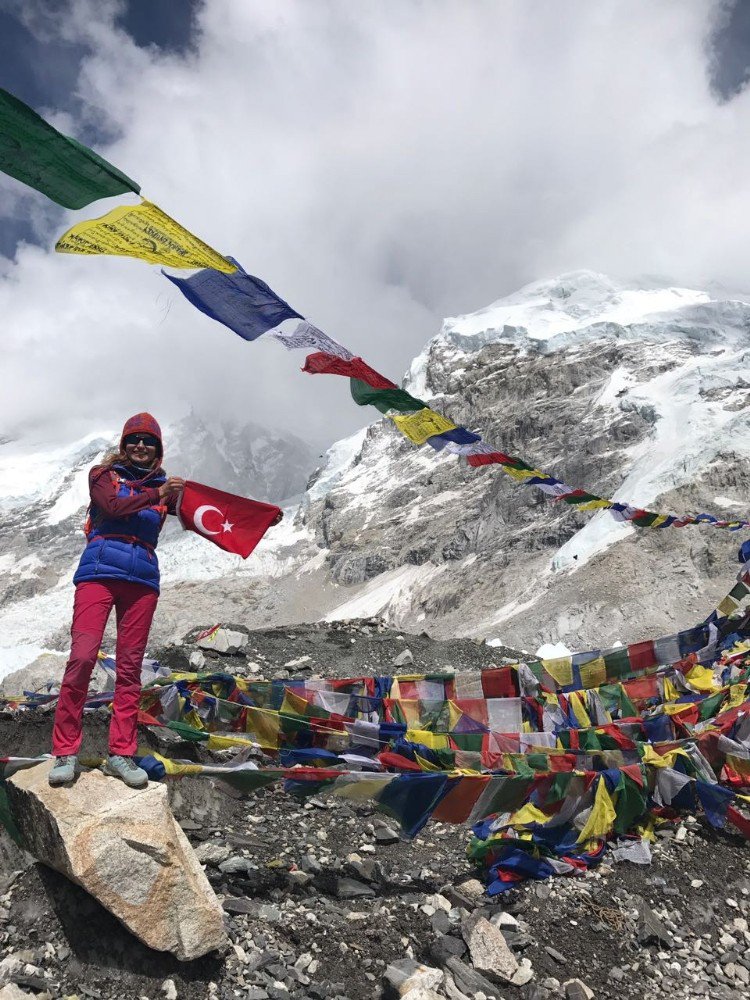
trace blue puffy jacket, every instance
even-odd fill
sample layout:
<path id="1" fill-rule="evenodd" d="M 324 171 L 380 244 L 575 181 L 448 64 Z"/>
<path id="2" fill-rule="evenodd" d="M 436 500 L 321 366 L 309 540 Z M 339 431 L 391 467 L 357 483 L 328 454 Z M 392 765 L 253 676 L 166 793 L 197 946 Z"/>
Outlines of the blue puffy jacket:
<path id="1" fill-rule="evenodd" d="M 159 565 L 155 550 L 167 510 L 165 506 L 154 503 L 124 517 L 108 517 L 92 502 L 86 527 L 87 543 L 73 579 L 74 584 L 99 580 L 113 579 L 144 584 L 159 592 L 160 586 Z M 151 501 L 157 500 L 155 491 L 165 482 L 166 476 L 161 468 L 143 477 L 142 472 L 126 465 L 114 465 L 110 472 L 119 497 L 131 497 L 149 491 Z"/>

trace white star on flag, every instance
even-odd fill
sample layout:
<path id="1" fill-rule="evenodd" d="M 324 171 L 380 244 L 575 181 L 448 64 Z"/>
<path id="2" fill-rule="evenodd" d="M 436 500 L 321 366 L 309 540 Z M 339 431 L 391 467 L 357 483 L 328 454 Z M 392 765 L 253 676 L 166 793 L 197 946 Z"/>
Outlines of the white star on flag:
<path id="1" fill-rule="evenodd" d="M 231 532 L 234 525 L 226 520 L 221 524 L 222 531 L 227 532 Z"/>

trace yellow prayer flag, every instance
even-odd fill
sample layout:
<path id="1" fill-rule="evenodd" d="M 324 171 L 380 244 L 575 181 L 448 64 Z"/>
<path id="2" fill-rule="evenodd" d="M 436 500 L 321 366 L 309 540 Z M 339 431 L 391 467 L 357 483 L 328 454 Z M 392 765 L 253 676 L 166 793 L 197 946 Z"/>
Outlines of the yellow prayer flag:
<path id="1" fill-rule="evenodd" d="M 247 710 L 247 731 L 254 734 L 260 746 L 264 748 L 277 749 L 279 742 L 279 733 L 280 725 L 278 713 L 271 710 L 266 710 L 250 706 Z"/>
<path id="2" fill-rule="evenodd" d="M 508 825 L 514 827 L 535 824 L 546 824 L 552 818 L 530 802 L 528 802 L 511 815 Z"/>
<path id="3" fill-rule="evenodd" d="M 500 467 L 505 473 L 518 482 L 522 482 L 530 478 L 540 478 L 545 476 L 545 473 L 535 469 L 516 469 L 511 466 L 501 465 Z"/>
<path id="4" fill-rule="evenodd" d="M 78 223 L 61 236 L 55 247 L 56 252 L 91 255 L 115 255 L 135 257 L 153 263 L 176 268 L 210 268 L 227 273 L 235 272 L 236 267 L 204 242 L 184 228 L 155 205 L 144 200 L 138 205 L 127 205 L 116 208 L 103 217 Z"/>
<path id="5" fill-rule="evenodd" d="M 725 708 L 733 708 L 742 704 L 745 700 L 747 687 L 747 683 L 738 683 L 729 685 L 729 697 Z"/>
<path id="6" fill-rule="evenodd" d="M 616 812 L 610 796 L 608 792 L 604 778 L 600 776 L 598 780 L 594 803 L 586 823 L 577 839 L 579 844 L 591 839 L 606 837 L 611 831 L 616 818 Z"/>
<path id="7" fill-rule="evenodd" d="M 681 693 L 673 682 L 669 677 L 664 677 L 663 682 L 663 699 L 664 703 L 669 703 L 676 702 L 679 697 L 680 697 Z"/>
<path id="8" fill-rule="evenodd" d="M 196 730 L 203 731 L 205 727 L 202 720 L 194 708 L 191 709 L 191 710 L 183 715 L 182 721 Z"/>
<path id="9" fill-rule="evenodd" d="M 587 511 L 591 510 L 611 508 L 612 504 L 612 501 L 599 498 L 599 499 L 590 500 L 580 504 L 575 504 L 575 509 L 579 511 Z"/>
<path id="10" fill-rule="evenodd" d="M 240 736 L 232 736 L 216 734 L 211 733 L 205 745 L 208 749 L 213 750 L 230 749 L 228 748 L 255 746 L 254 741 L 249 740 Z"/>
<path id="11" fill-rule="evenodd" d="M 457 727 L 464 714 L 462 710 L 458 707 L 454 701 L 450 700 L 448 701 L 449 719 L 449 729 L 452 733 Z"/>
<path id="12" fill-rule="evenodd" d="M 713 669 L 697 664 L 686 674 L 686 680 L 697 690 L 705 693 L 716 692 L 720 689 L 721 685 L 716 682 Z"/>
<path id="13" fill-rule="evenodd" d="M 449 735 L 442 733 L 437 733 L 425 730 L 408 728 L 405 736 L 408 741 L 422 744 L 430 749 L 437 750 L 450 748 Z"/>
<path id="14" fill-rule="evenodd" d="M 573 682 L 572 657 L 568 656 L 551 659 L 544 659 L 541 661 L 543 669 L 547 672 L 560 687 L 570 686 Z"/>
<path id="15" fill-rule="evenodd" d="M 422 770 L 426 772 L 440 772 L 443 770 L 438 766 L 433 764 L 415 752 L 415 760 Z"/>
<path id="16" fill-rule="evenodd" d="M 721 615 L 726 616 L 730 615 L 739 607 L 739 602 L 737 601 L 729 595 L 726 595 L 716 609 Z"/>
<path id="17" fill-rule="evenodd" d="M 176 761 L 160 754 L 152 750 L 152 755 L 163 765 L 167 774 L 174 777 L 192 776 L 201 774 L 203 769 L 203 765 Z"/>
<path id="18" fill-rule="evenodd" d="M 420 711 L 422 706 L 419 699 L 402 699 L 398 701 L 398 706 L 401 712 L 404 721 L 409 728 L 419 728 L 421 716 Z"/>
<path id="19" fill-rule="evenodd" d="M 572 709 L 577 721 L 581 727 L 586 728 L 591 727 L 592 723 L 580 696 L 577 692 L 573 692 L 568 695 L 569 704 Z"/>
<path id="20" fill-rule="evenodd" d="M 420 445 L 424 444 L 429 437 L 455 429 L 457 425 L 442 415 L 426 407 L 412 414 L 400 415 L 389 415 L 400 431 L 415 444 Z"/>
<path id="21" fill-rule="evenodd" d="M 606 683 L 606 666 L 603 657 L 599 657 L 588 662 L 581 664 L 580 669 L 581 681 L 584 689 L 588 689 L 597 687 Z"/>
<path id="22" fill-rule="evenodd" d="M 750 776 L 750 760 L 733 755 L 727 753 L 726 758 L 727 765 L 733 769 L 736 772 L 746 777 Z"/>
<path id="23" fill-rule="evenodd" d="M 281 714 L 305 715 L 309 705 L 306 699 L 296 694 L 289 688 L 284 688 L 284 698 L 280 710 Z"/>

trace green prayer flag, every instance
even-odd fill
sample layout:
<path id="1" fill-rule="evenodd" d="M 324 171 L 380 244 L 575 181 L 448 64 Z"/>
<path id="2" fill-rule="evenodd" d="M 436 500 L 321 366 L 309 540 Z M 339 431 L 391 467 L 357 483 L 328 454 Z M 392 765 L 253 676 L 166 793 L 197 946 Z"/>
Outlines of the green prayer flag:
<path id="1" fill-rule="evenodd" d="M 582 750 L 601 750 L 602 748 L 599 737 L 593 729 L 579 731 L 579 748 Z"/>
<path id="2" fill-rule="evenodd" d="M 363 381 L 351 378 L 350 383 L 351 396 L 358 405 L 373 405 L 382 413 L 392 410 L 403 412 L 413 412 L 421 410 L 427 407 L 426 403 L 415 398 L 405 391 L 400 389 L 375 389 Z"/>
<path id="3" fill-rule="evenodd" d="M 643 515 L 632 518 L 632 523 L 639 527 L 650 527 L 659 516 L 657 513 L 651 512 L 647 512 Z"/>
<path id="4" fill-rule="evenodd" d="M 601 499 L 595 495 L 582 491 L 574 493 L 563 495 L 561 498 L 564 502 L 570 505 L 578 505 Z"/>
<path id="5" fill-rule="evenodd" d="M 727 698 L 727 692 L 723 690 L 713 695 L 706 698 L 700 703 L 699 710 L 699 718 L 701 722 L 712 718 L 717 714 L 722 703 Z"/>
<path id="6" fill-rule="evenodd" d="M 186 723 L 175 720 L 166 723 L 166 727 L 174 731 L 180 735 L 183 740 L 195 742 L 203 742 L 209 740 L 209 733 L 195 728 Z"/>
<path id="7" fill-rule="evenodd" d="M 604 659 L 607 678 L 611 678 L 626 675 L 632 672 L 632 668 L 630 662 L 627 647 L 616 649 L 612 649 L 604 653 Z"/>
<path id="8" fill-rule="evenodd" d="M 577 784 L 582 785 L 580 777 L 573 774 L 573 772 L 556 772 L 546 794 L 545 805 L 549 806 L 564 799 L 568 793 L 574 778 L 577 778 Z"/>
<path id="9" fill-rule="evenodd" d="M 484 738 L 484 732 L 477 732 L 459 733 L 453 732 L 450 737 L 459 750 L 466 752 L 481 752 Z"/>
<path id="10" fill-rule="evenodd" d="M 527 757 L 527 763 L 533 772 L 548 773 L 550 772 L 549 756 L 544 753 L 530 753 Z"/>
<path id="11" fill-rule="evenodd" d="M 65 208 L 79 209 L 99 199 L 130 192 L 140 193 L 139 185 L 93 151 L 73 139 L 62 134 L 29 107 L 5 90 L 0 87 L 0 170 L 42 193 Z"/>
<path id="12" fill-rule="evenodd" d="M 628 832 L 638 819 L 645 813 L 647 801 L 646 792 L 634 781 L 627 775 L 621 772 L 616 790 L 615 804 L 616 819 L 613 827 L 615 833 L 622 835 Z"/>
<path id="13" fill-rule="evenodd" d="M 209 776 L 225 782 L 233 788 L 243 793 L 250 793 L 279 781 L 278 773 L 269 771 L 237 769 L 226 768 L 226 772 L 219 774 L 212 771 Z"/>

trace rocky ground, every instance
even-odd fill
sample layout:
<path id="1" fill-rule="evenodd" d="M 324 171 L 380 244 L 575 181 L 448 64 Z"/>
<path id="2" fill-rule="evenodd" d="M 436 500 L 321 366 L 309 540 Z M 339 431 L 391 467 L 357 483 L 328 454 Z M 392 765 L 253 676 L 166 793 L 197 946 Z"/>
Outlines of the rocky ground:
<path id="1" fill-rule="evenodd" d="M 573 998 L 707 997 L 728 1000 L 749 994 L 750 863 L 743 840 L 718 833 L 691 817 L 659 833 L 650 866 L 606 862 L 583 877 L 526 884 L 493 901 L 483 895 L 479 874 L 466 859 L 467 829 L 432 823 L 412 843 L 400 840 L 389 819 L 365 804 L 313 798 L 302 805 L 275 786 L 243 798 L 204 778 L 170 784 L 173 808 L 225 909 L 231 946 L 226 953 L 186 964 L 146 948 L 83 891 L 11 847 L 7 839 L 0 843 L 0 982 L 13 983 L 30 995 L 115 1000 L 177 998 L 357 1000 L 397 994 L 418 983 L 434 993 L 412 994 L 408 1000 L 483 998 L 538 1000 Z M 497 658 L 499 651 L 471 642 L 440 643 L 388 631 L 377 621 L 331 627 L 315 626 L 250 634 L 242 653 L 229 657 L 207 656 L 225 669 L 271 677 L 280 671 L 354 674 L 389 666 L 389 670 L 474 669 Z M 50 715 L 0 716 L 0 753 L 37 754 L 49 749 Z M 85 719 L 86 752 L 97 754 L 106 751 L 106 717 L 94 712 Z M 164 651 L 177 665 L 198 651 L 192 641 Z M 164 749 L 159 732 L 143 731 L 143 743 Z M 179 757 L 189 752 L 184 743 L 170 743 L 169 752 Z M 407 648 L 415 664 L 391 665 Z"/>

